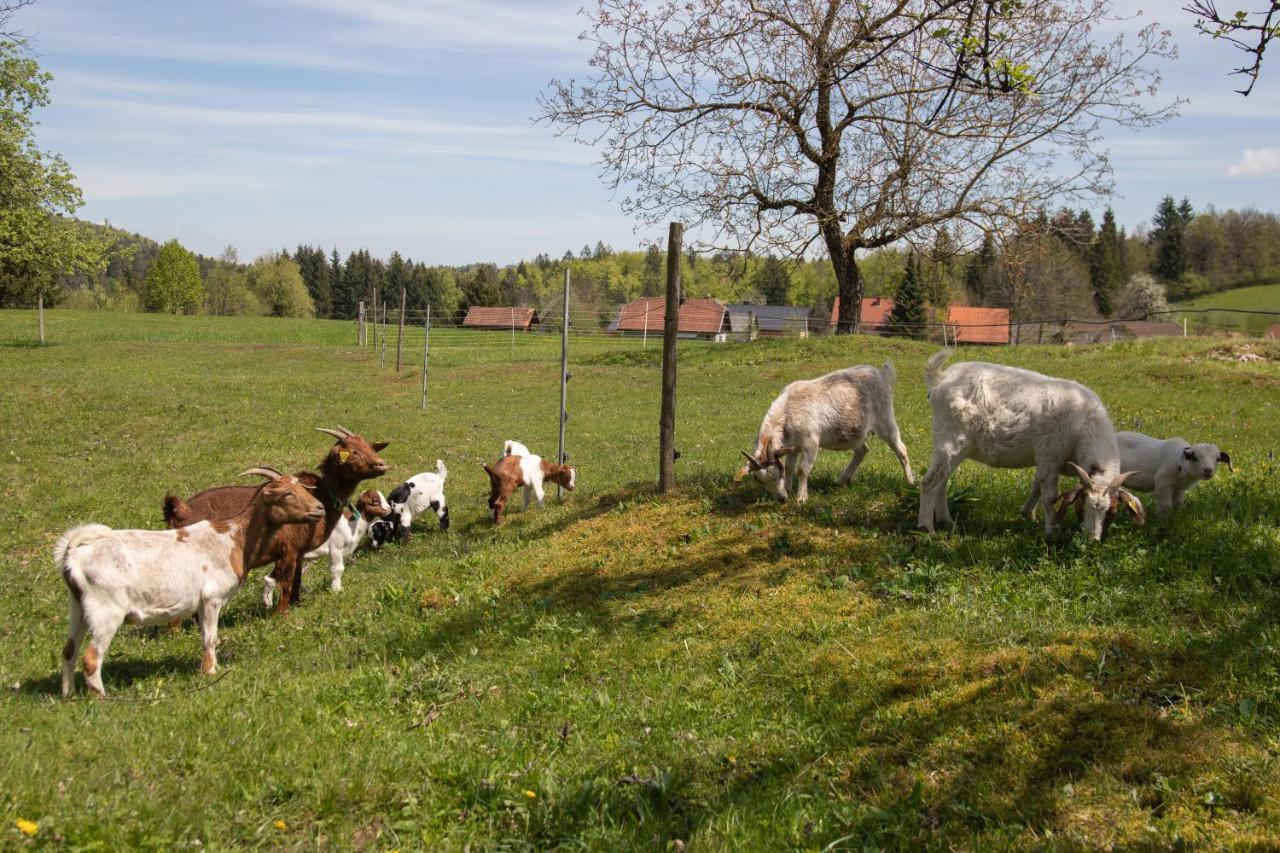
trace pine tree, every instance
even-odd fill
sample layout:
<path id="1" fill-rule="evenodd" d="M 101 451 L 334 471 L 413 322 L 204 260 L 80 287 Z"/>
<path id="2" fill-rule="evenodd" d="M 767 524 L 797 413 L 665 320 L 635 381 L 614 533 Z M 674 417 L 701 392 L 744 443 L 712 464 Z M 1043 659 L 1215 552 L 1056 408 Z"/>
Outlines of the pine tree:
<path id="1" fill-rule="evenodd" d="M 966 290 L 971 300 L 982 305 L 993 295 L 992 280 L 997 260 L 994 241 L 990 233 L 986 233 L 978 251 L 969 257 L 964 274 Z"/>
<path id="2" fill-rule="evenodd" d="M 642 288 L 641 292 L 643 296 L 657 296 L 664 293 L 664 284 L 665 260 L 662 252 L 657 244 L 650 244 L 645 254 L 642 276 Z"/>
<path id="3" fill-rule="evenodd" d="M 1108 207 L 1105 211 L 1096 239 L 1092 245 L 1087 259 L 1096 308 L 1103 316 L 1109 316 L 1114 309 L 1116 295 L 1126 280 L 1123 257 L 1124 249 L 1112 209 Z"/>
<path id="4" fill-rule="evenodd" d="M 1184 229 L 1191 224 L 1195 217 L 1195 212 L 1188 198 L 1184 197 L 1181 201 L 1178 207 L 1178 213 L 1183 225 Z"/>
<path id="5" fill-rule="evenodd" d="M 909 258 L 896 292 L 894 304 L 890 317 L 890 325 L 892 333 L 915 338 L 924 338 L 926 330 L 925 326 L 926 316 L 918 258 L 913 253 Z"/>
<path id="6" fill-rule="evenodd" d="M 1186 223 L 1172 196 L 1167 196 L 1160 202 L 1154 219 L 1150 239 L 1157 249 L 1151 263 L 1151 272 L 1166 282 L 1176 282 L 1181 279 L 1186 269 L 1185 233 Z"/>
<path id="7" fill-rule="evenodd" d="M 790 305 L 789 292 L 791 281 L 790 273 L 783 261 L 769 254 L 752 279 L 752 286 L 761 296 L 766 304 L 773 305 Z"/>

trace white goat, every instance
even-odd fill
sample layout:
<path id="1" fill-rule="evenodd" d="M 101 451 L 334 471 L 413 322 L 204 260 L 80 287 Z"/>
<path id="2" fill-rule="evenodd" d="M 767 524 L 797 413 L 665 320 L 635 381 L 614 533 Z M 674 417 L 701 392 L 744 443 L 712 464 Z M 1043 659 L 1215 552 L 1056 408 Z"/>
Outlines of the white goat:
<path id="1" fill-rule="evenodd" d="M 388 497 L 392 510 L 398 517 L 405 536 L 409 534 L 410 526 L 414 518 L 430 509 L 436 514 L 441 530 L 448 530 L 450 521 L 444 489 L 449 472 L 441 459 L 436 459 L 436 472 L 423 472 L 410 478 L 390 493 Z"/>
<path id="2" fill-rule="evenodd" d="M 925 375 L 932 412 L 933 458 L 920 486 L 919 526 L 933 532 L 935 524 L 949 528 L 953 523 L 946 501 L 946 486 L 952 472 L 964 460 L 970 458 L 993 467 L 1016 468 L 1036 467 L 1036 478 L 1028 505 L 1033 509 L 1037 498 L 1044 508 L 1046 537 L 1054 532 L 1061 514 L 1054 510 L 1059 473 L 1072 469 L 1078 474 L 1085 489 L 1079 493 L 1083 530 L 1094 542 L 1101 539 L 1107 514 L 1113 513 L 1124 481 L 1132 472 L 1120 473 L 1120 454 L 1113 427 L 1103 403 L 1092 390 L 1076 382 L 1050 377 L 1024 369 L 978 362 L 959 363 L 943 368 L 950 351 L 942 350 L 928 359 Z M 1131 498 L 1140 513 L 1141 503 L 1126 492 L 1126 504 Z"/>
<path id="3" fill-rule="evenodd" d="M 509 456 L 513 455 L 522 456 L 529 456 L 533 455 L 526 446 L 519 442 L 514 440 L 507 440 L 504 444 L 503 456 Z"/>
<path id="4" fill-rule="evenodd" d="M 875 434 L 892 449 L 901 463 L 907 483 L 915 483 L 909 460 L 894 417 L 893 392 L 896 376 L 893 366 L 887 362 L 880 370 L 866 365 L 842 369 L 812 380 L 791 382 L 772 403 L 762 422 L 754 455 L 743 452 L 749 463 L 736 473 L 735 483 L 752 473 L 776 499 L 786 501 L 793 476 L 797 479 L 795 498 L 799 503 L 807 500 L 809 475 L 820 449 L 853 450 L 852 459 L 840 477 L 840 485 L 847 484 L 855 475 L 867 452 L 866 441 L 869 435 Z"/>
<path id="5" fill-rule="evenodd" d="M 102 667 L 113 638 L 122 623 L 163 624 L 198 611 L 203 644 L 202 673 L 216 672 L 217 627 L 220 611 L 241 585 L 248 570 L 273 560 L 268 547 L 276 530 L 284 524 L 313 523 L 324 518 L 324 507 L 297 478 L 266 468 L 253 468 L 243 473 L 268 477 L 239 515 L 220 521 L 204 521 L 173 530 L 115 530 L 99 524 L 80 525 L 67 531 L 56 544 L 53 557 L 70 593 L 69 635 L 63 649 L 62 694 L 69 697 L 74 687 L 75 658 L 87 630 L 93 634 L 84 654 L 84 672 L 89 690 L 103 696 Z"/>
<path id="6" fill-rule="evenodd" d="M 1219 463 L 1224 463 L 1233 471 L 1230 456 L 1211 443 L 1190 444 L 1182 438 L 1161 440 L 1136 432 L 1121 432 L 1117 434 L 1122 467 L 1134 472 L 1126 482 L 1129 487 L 1138 491 L 1155 492 L 1158 514 L 1165 514 L 1182 505 L 1186 492 L 1198 483 L 1213 478 Z"/>
<path id="7" fill-rule="evenodd" d="M 386 515 L 391 511 L 386 499 L 379 491 L 371 489 L 362 493 L 354 505 L 354 512 L 350 509 L 345 509 L 326 542 L 303 556 L 303 570 L 312 561 L 327 556 L 330 560 L 331 592 L 342 592 L 342 579 L 345 568 L 345 559 L 353 555 L 367 534 L 372 522 Z M 269 609 L 273 606 L 277 581 L 269 573 L 264 577 L 262 598 L 264 606 Z"/>

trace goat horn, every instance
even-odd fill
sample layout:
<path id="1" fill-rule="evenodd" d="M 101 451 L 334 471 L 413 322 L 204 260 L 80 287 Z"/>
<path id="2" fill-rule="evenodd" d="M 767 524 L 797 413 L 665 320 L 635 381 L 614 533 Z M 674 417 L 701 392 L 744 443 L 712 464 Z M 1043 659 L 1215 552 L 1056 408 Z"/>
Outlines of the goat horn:
<path id="1" fill-rule="evenodd" d="M 749 465 L 751 472 L 765 467 L 750 454 L 745 451 L 740 451 L 741 455 L 748 460 Z"/>
<path id="2" fill-rule="evenodd" d="M 1073 462 L 1068 461 L 1068 464 L 1076 471 L 1079 478 L 1086 486 L 1091 485 L 1091 477 L 1087 471 L 1080 466 Z"/>
<path id="3" fill-rule="evenodd" d="M 315 428 L 316 430 L 333 436 L 336 440 L 341 441 L 348 436 L 336 429 L 326 428 Z"/>
<path id="4" fill-rule="evenodd" d="M 1134 475 L 1140 473 L 1138 470 L 1131 470 L 1120 474 L 1113 484 L 1114 486 L 1119 487 L 1125 480 Z"/>
<path id="5" fill-rule="evenodd" d="M 336 426 L 336 430 L 343 432 L 347 436 L 355 435 L 349 430 L 340 424 Z"/>
<path id="6" fill-rule="evenodd" d="M 250 476 L 255 475 L 264 477 L 270 480 L 275 480 L 285 475 L 275 469 L 263 466 L 259 466 L 245 470 L 236 476 Z"/>

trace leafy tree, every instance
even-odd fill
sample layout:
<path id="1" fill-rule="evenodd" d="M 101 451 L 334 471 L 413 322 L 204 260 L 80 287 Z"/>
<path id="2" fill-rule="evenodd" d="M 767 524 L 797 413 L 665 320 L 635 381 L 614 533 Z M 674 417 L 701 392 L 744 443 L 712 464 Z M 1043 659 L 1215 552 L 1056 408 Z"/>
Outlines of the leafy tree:
<path id="1" fill-rule="evenodd" d="M 1187 224 L 1172 196 L 1166 196 L 1160 203 L 1154 218 L 1150 239 L 1155 249 L 1155 254 L 1151 264 L 1151 272 L 1167 282 L 1177 282 L 1186 270 L 1185 230 Z"/>
<path id="2" fill-rule="evenodd" d="M 203 287 L 196 257 L 174 238 L 161 245 L 159 253 L 146 274 L 145 304 L 148 311 L 167 313 L 194 313 L 203 303 Z"/>
<path id="3" fill-rule="evenodd" d="M 664 254 L 657 244 L 650 244 L 645 253 L 642 277 L 642 296 L 657 296 L 665 293 L 665 259 Z"/>
<path id="4" fill-rule="evenodd" d="M 894 334 L 917 338 L 925 338 L 927 318 L 924 297 L 924 287 L 921 278 L 920 263 L 918 257 L 913 253 L 908 260 L 894 298 L 894 304 L 890 317 L 890 327 Z"/>
<path id="5" fill-rule="evenodd" d="M 588 78 L 553 82 L 540 100 L 541 117 L 586 144 L 599 145 L 605 180 L 612 189 L 627 188 L 624 211 L 652 224 L 677 215 L 691 227 L 707 226 L 742 248 L 770 248 L 801 255 L 817 242 L 826 248 L 842 297 L 838 332 L 854 331 L 864 289 L 859 263 L 865 251 L 928 236 L 956 221 L 988 231 L 1019 221 L 1058 197 L 1102 193 L 1112 185 L 1106 157 L 1094 143 L 1100 123 L 1143 127 L 1171 116 L 1171 106 L 1152 106 L 1147 93 L 1159 81 L 1147 61 L 1172 53 L 1168 37 L 1154 28 L 1143 29 L 1131 43 L 1098 36 L 1109 4 L 1082 0 L 901 0 L 891 3 L 833 0 L 821 4 L 786 0 L 693 0 L 655 5 L 628 0 L 595 0 L 584 37 L 595 46 Z"/>
<path id="6" fill-rule="evenodd" d="M 218 260 L 205 276 L 205 304 L 209 313 L 218 316 L 233 316 L 256 315 L 263 313 L 262 306 L 256 295 L 249 290 L 247 276 L 238 262 L 238 254 L 233 246 L 228 245 Z"/>
<path id="7" fill-rule="evenodd" d="M 260 257 L 250 267 L 247 274 L 249 286 L 269 315 L 281 317 L 310 318 L 315 314 L 314 304 L 303 280 L 298 264 L 283 253 Z"/>
<path id="8" fill-rule="evenodd" d="M 1169 311 L 1166 287 L 1150 275 L 1143 273 L 1138 273 L 1131 278 L 1119 295 L 1118 312 L 1124 318 L 1144 318 L 1150 314 Z"/>
<path id="9" fill-rule="evenodd" d="M 41 293 L 52 304 L 59 293 L 58 276 L 79 274 L 96 275 L 104 267 L 106 243 L 95 239 L 91 230 L 71 217 L 83 201 L 68 164 L 58 155 L 40 150 L 35 143 L 33 111 L 50 103 L 47 85 L 51 79 L 28 54 L 26 43 L 0 38 L 0 306 L 33 305 Z"/>

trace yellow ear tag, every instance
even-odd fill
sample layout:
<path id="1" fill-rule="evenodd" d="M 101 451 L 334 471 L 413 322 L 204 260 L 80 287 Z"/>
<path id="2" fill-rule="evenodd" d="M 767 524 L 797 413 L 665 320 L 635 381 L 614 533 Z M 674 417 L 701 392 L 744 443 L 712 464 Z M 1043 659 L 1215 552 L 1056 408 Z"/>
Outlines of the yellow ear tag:
<path id="1" fill-rule="evenodd" d="M 350 451 L 343 450 L 339 452 L 339 459 L 341 464 L 345 464 L 350 456 Z"/>

